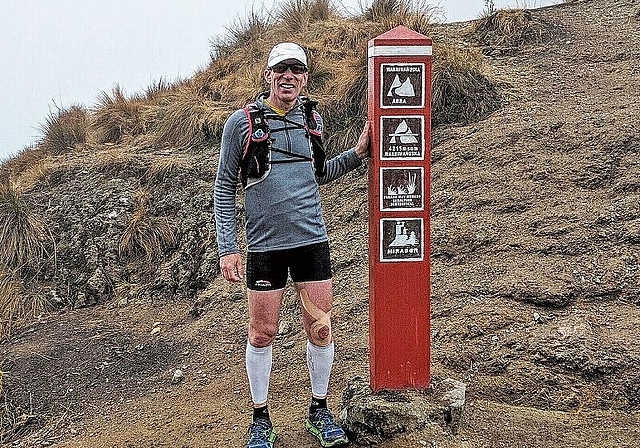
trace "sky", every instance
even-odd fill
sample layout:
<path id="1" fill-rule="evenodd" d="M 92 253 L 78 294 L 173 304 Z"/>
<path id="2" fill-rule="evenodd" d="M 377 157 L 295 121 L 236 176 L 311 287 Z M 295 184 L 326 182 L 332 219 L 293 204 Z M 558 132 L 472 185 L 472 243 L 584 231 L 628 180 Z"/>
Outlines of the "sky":
<path id="1" fill-rule="evenodd" d="M 139 92 L 161 79 L 172 81 L 191 77 L 197 70 L 208 66 L 211 39 L 225 36 L 228 27 L 249 16 L 252 10 L 260 11 L 264 4 L 272 5 L 273 1 L 248 0 L 3 0 L 0 21 L 0 162 L 42 138 L 42 125 L 61 108 L 79 105 L 92 108 L 102 92 L 111 93 L 114 86 L 119 85 L 127 95 Z M 427 2 L 440 8 L 444 21 L 450 22 L 471 20 L 479 17 L 485 7 L 485 0 L 435 0 Z M 494 0 L 495 7 L 532 8 L 557 3 L 559 0 Z M 348 12 L 359 13 L 361 4 L 370 4 L 371 0 L 334 0 Z"/>

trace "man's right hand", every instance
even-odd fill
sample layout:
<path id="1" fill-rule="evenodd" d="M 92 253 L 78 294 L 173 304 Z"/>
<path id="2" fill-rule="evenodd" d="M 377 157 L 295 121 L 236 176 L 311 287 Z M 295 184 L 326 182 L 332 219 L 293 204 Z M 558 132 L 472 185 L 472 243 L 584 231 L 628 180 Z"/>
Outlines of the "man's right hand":
<path id="1" fill-rule="evenodd" d="M 225 255 L 220 258 L 220 262 L 221 272 L 224 278 L 228 281 L 236 283 L 242 281 L 244 276 L 244 267 L 242 257 L 239 253 L 234 253 Z"/>

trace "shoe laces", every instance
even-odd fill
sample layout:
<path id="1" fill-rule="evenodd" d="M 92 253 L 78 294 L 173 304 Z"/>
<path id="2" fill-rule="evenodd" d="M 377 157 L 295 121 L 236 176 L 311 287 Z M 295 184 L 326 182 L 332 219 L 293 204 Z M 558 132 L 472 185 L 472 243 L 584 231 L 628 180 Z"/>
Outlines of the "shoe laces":
<path id="1" fill-rule="evenodd" d="M 320 408 L 315 411 L 311 417 L 311 420 L 319 427 L 324 430 L 331 430 L 338 427 L 334 420 L 333 416 L 330 411 L 326 408 Z"/>
<path id="2" fill-rule="evenodd" d="M 272 426 L 271 422 L 264 418 L 256 418 L 252 423 L 249 429 L 250 438 L 250 442 L 256 442 L 263 441 L 266 437 L 267 433 L 271 430 Z"/>

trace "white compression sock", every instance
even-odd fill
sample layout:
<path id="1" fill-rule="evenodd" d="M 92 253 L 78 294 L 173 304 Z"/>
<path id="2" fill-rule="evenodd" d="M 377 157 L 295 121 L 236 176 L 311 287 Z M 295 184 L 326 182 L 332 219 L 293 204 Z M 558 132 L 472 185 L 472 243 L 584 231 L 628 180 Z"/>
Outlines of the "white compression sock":
<path id="1" fill-rule="evenodd" d="M 326 397 L 331 370 L 334 358 L 334 343 L 332 342 L 326 346 L 316 346 L 307 340 L 307 362 L 311 383 L 312 394 L 319 398 Z"/>
<path id="2" fill-rule="evenodd" d="M 265 347 L 254 347 L 247 341 L 246 354 L 246 369 L 249 382 L 252 400 L 254 404 L 262 404 L 267 402 L 270 375 L 272 364 L 272 345 Z"/>

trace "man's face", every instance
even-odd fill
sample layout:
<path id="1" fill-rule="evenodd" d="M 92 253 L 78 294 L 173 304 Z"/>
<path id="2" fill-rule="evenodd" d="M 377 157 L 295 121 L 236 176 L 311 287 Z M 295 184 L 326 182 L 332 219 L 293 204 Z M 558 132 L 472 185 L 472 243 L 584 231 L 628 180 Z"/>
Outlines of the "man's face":
<path id="1" fill-rule="evenodd" d="M 270 99 L 282 105 L 289 105 L 296 101 L 297 98 L 307 83 L 308 77 L 308 73 L 305 66 L 300 62 L 295 59 L 289 59 L 276 64 L 265 72 L 265 80 L 269 83 L 271 92 Z"/>

